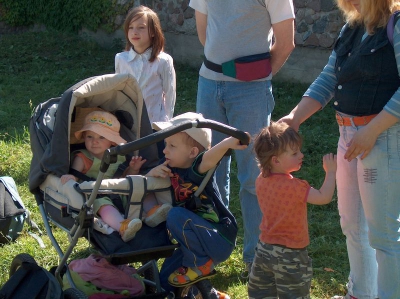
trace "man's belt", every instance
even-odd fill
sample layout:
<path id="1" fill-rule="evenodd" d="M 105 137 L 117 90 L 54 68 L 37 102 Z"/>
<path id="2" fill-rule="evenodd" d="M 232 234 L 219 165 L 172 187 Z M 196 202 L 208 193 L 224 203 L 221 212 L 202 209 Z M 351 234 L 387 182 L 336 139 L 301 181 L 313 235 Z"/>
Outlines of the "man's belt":
<path id="1" fill-rule="evenodd" d="M 268 77 L 271 73 L 270 56 L 270 52 L 263 53 L 247 56 L 242 57 L 222 63 L 222 65 L 217 64 L 210 61 L 205 57 L 204 60 L 204 65 L 209 69 L 215 72 L 222 73 L 227 76 L 235 78 L 242 81 L 250 81 Z"/>

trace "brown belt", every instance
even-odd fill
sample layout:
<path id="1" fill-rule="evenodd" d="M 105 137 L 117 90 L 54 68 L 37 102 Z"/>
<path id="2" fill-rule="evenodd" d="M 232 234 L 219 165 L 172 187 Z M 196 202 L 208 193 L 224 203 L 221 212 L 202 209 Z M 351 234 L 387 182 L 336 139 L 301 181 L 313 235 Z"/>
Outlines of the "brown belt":
<path id="1" fill-rule="evenodd" d="M 360 126 L 365 125 L 369 123 L 377 114 L 366 116 L 346 117 L 339 115 L 341 114 L 336 113 L 336 119 L 339 126 L 353 126 L 351 125 Z"/>

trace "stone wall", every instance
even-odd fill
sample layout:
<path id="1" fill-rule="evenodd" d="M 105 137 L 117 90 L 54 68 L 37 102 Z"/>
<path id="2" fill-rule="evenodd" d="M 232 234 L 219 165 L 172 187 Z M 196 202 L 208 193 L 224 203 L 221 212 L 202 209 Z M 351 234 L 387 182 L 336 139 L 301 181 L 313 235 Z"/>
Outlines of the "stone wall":
<path id="1" fill-rule="evenodd" d="M 292 80 L 300 82 L 309 83 L 317 76 L 324 66 L 331 51 L 332 46 L 340 30 L 344 23 L 341 15 L 335 5 L 335 0 L 294 0 L 296 19 L 296 27 L 295 38 L 296 48 L 276 77 L 283 80 Z M 116 39 L 121 40 L 123 45 L 125 38 L 121 28 L 128 10 L 141 4 L 150 7 L 157 12 L 165 32 L 166 42 L 166 50 L 177 62 L 190 64 L 195 67 L 200 67 L 203 55 L 203 48 L 197 37 L 194 10 L 188 6 L 190 0 L 114 0 L 116 15 L 113 20 L 108 20 L 115 30 L 111 33 L 100 30 L 94 32 L 84 29 L 79 33 L 93 38 L 101 45 L 106 47 L 115 44 Z M 29 28 L 16 28 L 12 30 L 0 22 L 0 32 L 16 32 Z M 39 29 L 37 24 L 34 28 Z"/>
<path id="2" fill-rule="evenodd" d="M 295 42 L 297 46 L 318 47 L 325 49 L 331 49 L 339 33 L 341 28 L 344 24 L 342 15 L 335 5 L 333 0 L 294 0 L 296 19 L 296 25 Z"/>
<path id="3" fill-rule="evenodd" d="M 340 12 L 335 5 L 335 0 L 294 0 L 296 19 L 295 41 L 296 47 L 283 67 L 275 77 L 279 80 L 294 81 L 305 83 L 311 83 L 319 74 L 327 61 L 333 45 L 344 23 Z M 121 28 L 125 16 L 123 12 L 130 8 L 141 4 L 150 7 L 157 12 L 165 32 L 166 42 L 166 51 L 173 57 L 176 62 L 186 63 L 198 68 L 202 64 L 203 48 L 197 37 L 194 10 L 188 6 L 190 0 L 118 0 L 117 5 L 121 13 L 115 19 L 115 28 Z M 101 31 L 96 33 L 86 32 L 84 33 L 94 36 L 100 43 L 107 44 L 115 38 L 125 39 L 122 30 L 117 30 L 111 35 Z"/>
<path id="4" fill-rule="evenodd" d="M 333 44 L 337 37 L 340 30 L 344 23 L 341 14 L 335 5 L 334 0 L 294 0 L 296 19 L 296 23 L 295 42 L 297 46 L 314 47 L 325 49 L 331 49 Z M 126 7 L 142 4 L 150 7 L 157 12 L 161 21 L 164 31 L 176 34 L 197 35 L 196 30 L 194 14 L 194 10 L 188 5 L 190 0 L 137 0 L 133 1 L 129 0 L 121 0 L 117 3 Z M 116 27 L 121 26 L 124 16 L 119 14 L 116 19 Z"/>

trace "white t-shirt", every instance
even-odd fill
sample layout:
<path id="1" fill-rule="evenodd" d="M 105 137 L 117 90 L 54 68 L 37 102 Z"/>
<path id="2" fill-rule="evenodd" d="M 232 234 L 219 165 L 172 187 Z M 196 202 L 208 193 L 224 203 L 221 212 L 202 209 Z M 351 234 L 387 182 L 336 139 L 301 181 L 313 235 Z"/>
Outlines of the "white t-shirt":
<path id="1" fill-rule="evenodd" d="M 141 54 L 136 53 L 133 49 L 116 54 L 115 59 L 115 73 L 128 73 L 134 76 L 137 81 L 142 93 L 149 117 L 151 122 L 162 121 L 167 121 L 173 117 L 174 108 L 176 99 L 176 76 L 173 64 L 173 60 L 171 56 L 164 52 L 160 53 L 154 62 L 148 62 L 151 55 L 151 47 Z"/>
<path id="2" fill-rule="evenodd" d="M 271 47 L 273 33 L 271 28 L 273 24 L 295 17 L 293 4 L 292 0 L 190 0 L 189 5 L 194 9 L 202 13 L 207 15 L 207 20 L 206 39 L 204 53 L 208 60 L 218 64 L 245 56 L 269 52 Z M 210 80 L 236 81 L 236 79 L 211 71 L 203 65 L 200 70 L 200 75 Z"/>

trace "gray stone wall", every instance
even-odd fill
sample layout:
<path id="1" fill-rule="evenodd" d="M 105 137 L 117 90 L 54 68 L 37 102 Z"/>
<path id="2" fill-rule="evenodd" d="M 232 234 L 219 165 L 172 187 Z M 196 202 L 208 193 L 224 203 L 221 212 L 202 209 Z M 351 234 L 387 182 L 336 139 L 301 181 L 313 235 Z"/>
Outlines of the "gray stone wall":
<path id="1" fill-rule="evenodd" d="M 274 78 L 280 80 L 310 83 L 317 77 L 325 65 L 330 54 L 333 45 L 344 23 L 342 15 L 335 5 L 335 0 L 294 0 L 296 19 L 295 41 L 296 47 L 283 67 Z M 100 30 L 95 33 L 84 30 L 85 34 L 92 36 L 102 44 L 107 45 L 115 38 L 125 39 L 121 27 L 127 11 L 132 7 L 142 4 L 151 8 L 157 12 L 165 32 L 166 42 L 166 51 L 173 57 L 176 62 L 186 63 L 199 68 L 203 58 L 203 48 L 197 37 L 194 10 L 188 6 L 190 0 L 118 0 L 116 9 L 119 13 L 114 22 L 116 30 L 113 34 L 106 33 Z"/>
<path id="2" fill-rule="evenodd" d="M 295 42 L 297 46 L 313 47 L 325 49 L 331 49 L 344 22 L 341 14 L 335 4 L 334 0 L 294 0 L 296 19 L 296 23 Z M 194 10 L 188 6 L 190 0 L 119 0 L 117 5 L 121 5 L 128 9 L 131 7 L 141 4 L 151 7 L 158 14 L 165 32 L 190 35 L 197 35 L 196 30 L 194 14 Z M 123 12 L 116 17 L 116 27 L 120 27 L 123 22 L 124 17 Z"/>
<path id="3" fill-rule="evenodd" d="M 333 45 L 339 33 L 341 28 L 344 24 L 342 15 L 335 5 L 334 0 L 294 0 L 296 19 L 296 26 L 295 41 L 296 45 L 301 46 L 318 47 L 326 49 L 330 49 Z"/>

